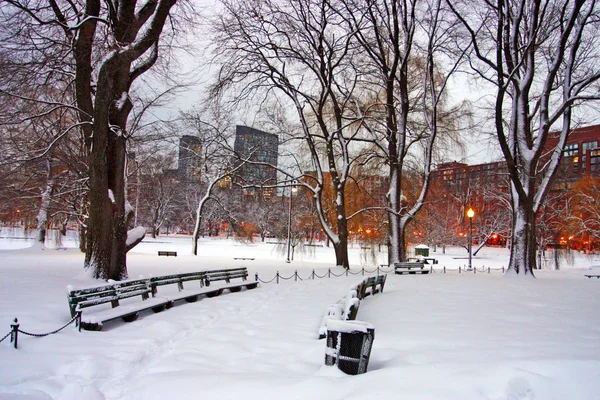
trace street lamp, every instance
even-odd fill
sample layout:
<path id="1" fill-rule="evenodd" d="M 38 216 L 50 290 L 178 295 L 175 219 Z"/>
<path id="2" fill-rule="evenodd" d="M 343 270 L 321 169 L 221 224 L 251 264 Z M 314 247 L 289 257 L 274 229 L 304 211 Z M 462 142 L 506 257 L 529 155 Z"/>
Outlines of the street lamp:
<path id="1" fill-rule="evenodd" d="M 472 269 L 472 230 L 473 230 L 472 226 L 472 222 L 474 215 L 475 214 L 473 209 L 469 208 L 467 212 L 467 216 L 469 219 L 469 225 L 468 246 L 468 251 L 469 255 L 468 268 L 469 270 Z"/>
<path id="2" fill-rule="evenodd" d="M 292 210 L 293 194 L 297 189 L 294 187 L 290 187 L 290 197 L 289 201 L 288 218 L 288 228 L 287 249 L 287 258 L 286 262 L 289 263 L 291 262 L 290 256 L 291 252 L 291 240 L 292 218 Z"/>

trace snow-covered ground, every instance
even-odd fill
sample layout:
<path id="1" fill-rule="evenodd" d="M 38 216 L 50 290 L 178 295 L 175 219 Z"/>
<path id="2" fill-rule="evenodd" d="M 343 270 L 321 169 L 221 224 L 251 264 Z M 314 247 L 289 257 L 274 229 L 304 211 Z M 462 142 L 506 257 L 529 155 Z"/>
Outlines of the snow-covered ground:
<path id="1" fill-rule="evenodd" d="M 185 399 L 208 398 L 231 399 L 495 399 L 600 399 L 600 280 L 584 278 L 584 273 L 600 273 L 600 257 L 573 254 L 572 265 L 564 261 L 560 271 L 538 270 L 536 280 L 502 276 L 501 271 L 458 273 L 455 269 L 467 263 L 465 249 L 448 248 L 446 254 L 432 253 L 449 272 L 424 275 L 389 275 L 384 292 L 363 300 L 357 318 L 375 325 L 375 337 L 368 374 L 348 377 L 333 367 L 324 367 L 325 341 L 317 339 L 323 313 L 346 293 L 348 287 L 363 278 L 359 275 L 265 284 L 256 289 L 183 304 L 161 313 L 145 313 L 134 323 L 108 323 L 102 332 L 79 331 L 73 326 L 43 339 L 19 335 L 19 349 L 15 350 L 7 339 L 0 344 L 0 399 Z M 66 297 L 66 285 L 88 285 L 92 283 L 82 269 L 83 256 L 69 239 L 64 250 L 37 250 L 24 248 L 32 243 L 2 230 L 0 237 L 0 310 L 0 339 L 8 332 L 13 318 L 18 317 L 22 330 L 39 334 L 54 330 L 70 320 Z M 199 257 L 190 256 L 191 241 L 185 237 L 161 237 L 143 242 L 130 253 L 128 260 L 130 278 L 226 267 L 244 266 L 264 280 L 270 280 L 278 270 L 286 278 L 297 270 L 300 277 L 307 278 L 314 270 L 319 274 L 344 272 L 335 266 L 331 248 L 314 247 L 285 264 L 285 246 L 271 243 L 242 243 L 233 239 L 201 239 Z M 472 260 L 475 267 L 501 268 L 506 265 L 508 250 L 485 248 Z M 350 250 L 353 272 L 373 268 L 384 259 L 373 260 L 373 254 L 357 245 Z M 178 250 L 177 257 L 156 257 L 156 250 Z M 234 257 L 249 257 L 255 260 L 234 260 Z"/>

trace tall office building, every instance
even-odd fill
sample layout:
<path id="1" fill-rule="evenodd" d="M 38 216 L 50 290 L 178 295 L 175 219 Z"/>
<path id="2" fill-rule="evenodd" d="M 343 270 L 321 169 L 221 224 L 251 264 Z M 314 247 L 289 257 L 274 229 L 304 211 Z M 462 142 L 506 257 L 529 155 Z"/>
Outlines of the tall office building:
<path id="1" fill-rule="evenodd" d="M 200 158 L 201 143 L 200 139 L 195 136 L 185 135 L 181 137 L 179 145 L 178 170 L 178 178 L 182 181 L 192 181 L 201 179 L 201 156 Z"/>
<path id="2" fill-rule="evenodd" d="M 234 182 L 238 185 L 255 187 L 247 187 L 242 189 L 243 196 L 255 196 L 259 191 L 259 186 L 263 186 L 274 185 L 277 181 L 277 172 L 275 168 L 277 165 L 279 140 L 277 135 L 265 132 L 245 126 L 237 125 L 236 130 L 234 149 L 238 158 L 234 164 L 237 165 L 245 160 L 251 161 L 243 165 L 234 177 Z M 272 196 L 276 193 L 274 188 L 262 188 L 262 195 L 267 198 Z M 265 163 L 263 164 L 253 164 L 256 163 Z"/>

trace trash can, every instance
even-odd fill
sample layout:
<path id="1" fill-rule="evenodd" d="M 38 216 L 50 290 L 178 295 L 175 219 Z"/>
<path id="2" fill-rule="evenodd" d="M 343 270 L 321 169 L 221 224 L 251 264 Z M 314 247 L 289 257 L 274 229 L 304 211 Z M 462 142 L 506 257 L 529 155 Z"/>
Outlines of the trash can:
<path id="1" fill-rule="evenodd" d="M 347 374 L 354 375 L 365 373 L 367 369 L 374 337 L 374 328 L 371 324 L 361 321 L 345 321 L 331 319 L 327 321 L 327 343 L 325 359 L 325 364 L 330 366 L 337 365 L 339 369 Z"/>
<path id="2" fill-rule="evenodd" d="M 429 247 L 426 245 L 422 244 L 415 246 L 415 256 L 418 256 L 429 257 Z"/>

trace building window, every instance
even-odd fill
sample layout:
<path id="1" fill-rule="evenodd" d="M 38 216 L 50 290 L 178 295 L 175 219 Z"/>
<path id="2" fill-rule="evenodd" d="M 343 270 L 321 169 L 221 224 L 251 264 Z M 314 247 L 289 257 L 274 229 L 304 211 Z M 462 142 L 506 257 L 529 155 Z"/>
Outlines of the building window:
<path id="1" fill-rule="evenodd" d="M 578 144 L 566 144 L 563 151 L 563 156 L 567 157 L 574 156 L 578 154 Z"/>
<path id="2" fill-rule="evenodd" d="M 585 154 L 587 153 L 587 149 L 588 150 L 594 149 L 598 147 L 598 141 L 593 141 L 591 142 L 586 142 L 582 143 L 582 153 Z"/>
<path id="3" fill-rule="evenodd" d="M 600 150 L 594 150 L 590 152 L 590 171 L 600 171 Z"/>

